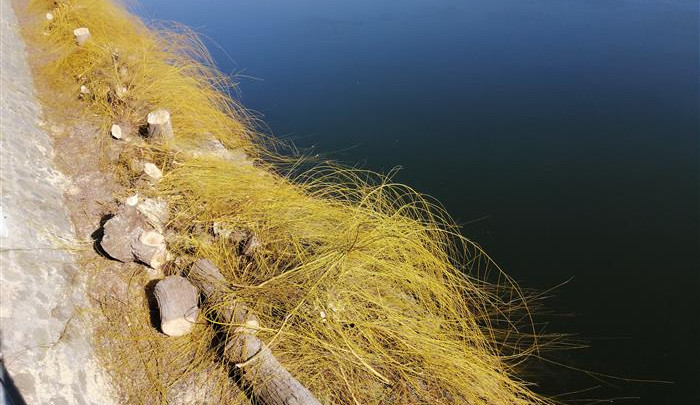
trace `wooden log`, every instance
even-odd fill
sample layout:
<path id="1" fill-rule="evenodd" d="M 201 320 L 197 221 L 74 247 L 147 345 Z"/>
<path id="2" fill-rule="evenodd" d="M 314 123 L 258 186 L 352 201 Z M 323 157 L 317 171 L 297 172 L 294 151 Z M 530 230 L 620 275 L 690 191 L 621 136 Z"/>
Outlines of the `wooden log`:
<path id="1" fill-rule="evenodd" d="M 180 276 L 173 275 L 165 278 L 157 283 L 154 289 L 154 294 L 157 300 L 160 313 L 161 325 L 161 331 L 165 334 L 171 336 L 181 336 L 190 332 L 193 326 L 199 312 L 198 303 L 198 290 L 188 280 Z"/>
<path id="2" fill-rule="evenodd" d="M 150 112 L 147 117 L 148 129 L 148 134 L 149 138 L 155 139 L 174 140 L 174 135 L 171 123 L 170 113 L 166 110 L 161 109 Z"/>
<path id="3" fill-rule="evenodd" d="M 79 27 L 81 28 L 77 28 L 73 31 L 76 41 L 76 42 L 79 46 L 83 46 L 89 40 L 91 35 L 89 29 L 85 27 Z"/>
<path id="4" fill-rule="evenodd" d="M 281 365 L 267 345 L 256 336 L 259 325 L 257 318 L 246 308 L 242 306 L 236 306 L 232 308 L 226 308 L 218 311 L 218 320 L 225 324 L 238 325 L 228 337 L 224 350 L 224 360 L 231 365 L 240 369 L 242 380 L 247 388 L 249 388 L 257 401 L 266 405 L 321 405 L 314 395 L 297 380 Z M 193 264 L 189 276 L 192 281 L 208 299 L 216 299 L 225 285 L 225 279 L 216 266 L 209 260 L 199 260 Z"/>

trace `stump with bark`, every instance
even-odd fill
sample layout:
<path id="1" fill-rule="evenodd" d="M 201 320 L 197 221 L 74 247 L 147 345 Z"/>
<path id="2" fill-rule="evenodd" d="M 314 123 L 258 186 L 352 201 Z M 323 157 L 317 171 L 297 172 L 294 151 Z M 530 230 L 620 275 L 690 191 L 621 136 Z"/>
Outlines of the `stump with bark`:
<path id="1" fill-rule="evenodd" d="M 170 115 L 169 111 L 162 109 L 161 109 L 150 112 L 147 117 L 148 129 L 148 137 L 155 140 L 174 140 L 174 133 L 172 127 Z"/>
<path id="2" fill-rule="evenodd" d="M 197 288 L 192 285 L 188 280 L 180 276 L 173 275 L 165 278 L 157 283 L 154 289 L 154 294 L 158 303 L 160 313 L 161 331 L 167 335 L 172 336 L 181 336 L 190 332 L 193 326 L 199 312 L 198 303 L 199 296 Z"/>

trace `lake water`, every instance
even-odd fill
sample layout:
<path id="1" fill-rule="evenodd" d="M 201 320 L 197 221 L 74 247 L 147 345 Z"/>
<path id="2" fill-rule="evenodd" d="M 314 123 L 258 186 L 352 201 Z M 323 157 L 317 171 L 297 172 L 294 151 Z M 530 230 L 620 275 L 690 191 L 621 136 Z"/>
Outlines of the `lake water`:
<path id="1" fill-rule="evenodd" d="M 603 385 L 576 398 L 641 397 L 614 402 L 637 404 L 700 404 L 698 214 L 698 4 L 696 0 L 239 0 L 235 1 L 145 0 L 133 9 L 147 19 L 179 21 L 204 34 L 217 63 L 225 73 L 241 73 L 241 102 L 262 114 L 272 133 L 325 156 L 380 171 L 403 167 L 397 179 L 439 199 L 462 225 L 464 234 L 483 245 L 523 286 L 544 289 L 568 280 L 547 303 L 559 316 L 552 317 L 550 330 L 577 333 L 590 341 L 593 348 L 561 354 L 556 359 L 573 366 L 626 378 L 666 380 L 674 384 L 635 383 L 615 380 L 600 382 L 581 373 L 553 369 L 539 374 L 543 392 L 558 393 Z"/>

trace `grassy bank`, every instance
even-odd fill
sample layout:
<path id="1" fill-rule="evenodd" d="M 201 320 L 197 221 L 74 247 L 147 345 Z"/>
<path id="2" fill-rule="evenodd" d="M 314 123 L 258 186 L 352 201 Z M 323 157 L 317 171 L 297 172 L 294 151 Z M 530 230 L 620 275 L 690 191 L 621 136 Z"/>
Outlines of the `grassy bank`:
<path id="1" fill-rule="evenodd" d="M 213 68 L 206 50 L 192 33 L 182 27 L 148 28 L 120 6 L 104 0 L 71 0 L 58 2 L 33 0 L 29 9 L 37 15 L 36 24 L 27 30 L 34 44 L 47 52 L 39 74 L 56 90 L 81 99 L 80 106 L 100 123 L 104 137 L 99 142 L 125 142 L 116 163 L 105 163 L 104 170 L 117 172 L 123 196 L 134 194 L 167 200 L 169 211 L 167 241 L 174 258 L 165 265 L 166 274 L 185 274 L 193 260 L 205 257 L 220 266 L 230 288 L 222 299 L 209 303 L 191 336 L 167 338 L 150 326 L 145 302 L 101 302 L 104 315 L 98 338 L 112 348 L 103 354 L 126 403 L 167 403 L 169 389 L 184 384 L 207 384 L 211 401 L 247 401 L 223 369 L 216 365 L 213 333 L 205 321 L 218 308 L 241 304 L 253 310 L 264 327 L 259 334 L 286 368 L 325 404 L 542 404 L 551 402 L 535 394 L 516 374 L 517 367 L 540 348 L 523 294 L 480 248 L 462 236 L 447 214 L 435 202 L 381 175 L 276 152 L 279 145 L 255 132 L 255 123 L 229 95 L 230 81 Z M 154 141 L 139 134 L 149 112 L 159 108 L 170 110 L 175 139 Z M 165 175 L 156 185 L 143 181 L 140 170 L 134 170 L 134 161 L 155 163 Z M 242 255 L 234 234 L 255 235 L 262 245 L 251 255 Z M 92 36 L 83 46 L 77 46 L 72 30 L 87 26 Z M 109 127 L 120 123 L 130 142 L 111 140 Z M 224 146 L 226 153 L 203 153 L 213 144 Z M 53 19 L 42 18 L 49 11 Z"/>

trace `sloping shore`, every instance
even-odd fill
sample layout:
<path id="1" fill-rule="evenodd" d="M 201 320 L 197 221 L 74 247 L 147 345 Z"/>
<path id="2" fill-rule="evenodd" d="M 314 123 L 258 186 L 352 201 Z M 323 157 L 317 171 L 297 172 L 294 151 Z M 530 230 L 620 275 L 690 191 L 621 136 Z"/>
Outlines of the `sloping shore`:
<path id="1" fill-rule="evenodd" d="M 0 63 L 1 116 L 0 125 L 1 146 L 2 214 L 0 218 L 0 316 L 2 361 L 4 369 L 3 386 L 15 385 L 22 399 L 8 391 L 3 393 L 5 403 L 50 404 L 110 404 L 109 389 L 97 363 L 78 310 L 88 303 L 85 294 L 86 280 L 70 251 L 76 244 L 75 233 L 64 204 L 63 195 L 68 180 L 53 164 L 54 151 L 49 133 L 35 89 L 27 57 L 26 47 L 19 33 L 18 21 L 9 0 L 1 0 L 0 9 L 2 59 Z"/>
<path id="2" fill-rule="evenodd" d="M 198 38 L 186 29 L 152 29 L 115 2 L 105 0 L 31 1 L 26 14 L 18 7 L 38 90 L 56 153 L 53 160 L 66 176 L 34 176 L 47 182 L 59 219 L 74 226 L 50 232 L 49 249 L 75 249 L 80 268 L 61 291 L 76 294 L 67 313 L 58 345 L 69 347 L 77 320 L 88 320 L 80 329 L 84 357 L 67 357 L 35 361 L 55 376 L 57 366 L 77 371 L 91 362 L 89 338 L 122 403 L 250 403 L 247 393 L 261 393 L 269 381 L 257 366 L 262 350 L 241 350 L 250 333 L 267 346 L 282 367 L 322 403 L 405 404 L 551 404 L 517 376 L 522 362 L 544 346 L 530 317 L 526 297 L 479 246 L 460 235 L 456 225 L 436 202 L 382 175 L 323 162 L 308 163 L 301 156 L 279 154 L 256 131 L 248 114 L 229 96 L 230 80 L 215 68 Z M 197 301 L 200 316 L 192 320 L 189 334 L 171 336 L 163 328 L 162 306 L 154 291 L 166 275 L 194 281 L 192 269 L 203 259 L 220 269 L 217 295 Z M 216 313 L 234 313 L 238 307 L 255 316 L 252 328 L 243 318 L 221 322 Z M 26 382 L 44 395 L 55 392 L 32 380 Z M 51 154 L 47 146 L 41 158 L 49 169 Z M 61 398 L 48 398 L 49 403 L 83 403 Z M 89 289 L 90 305 L 82 306 L 85 286 Z M 41 114 L 38 107 L 27 119 L 35 123 Z M 39 296 L 24 303 L 30 308 L 35 300 L 52 301 Z M 486 278 L 496 272 L 495 284 Z M 233 361 L 227 354 L 241 352 Z M 33 207 L 27 198 L 22 207 Z"/>

